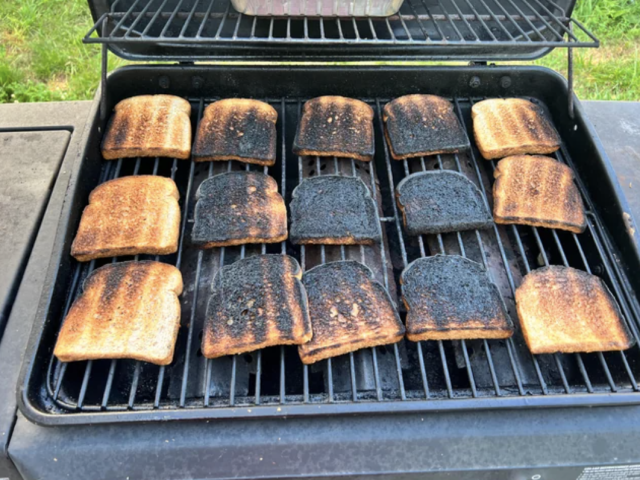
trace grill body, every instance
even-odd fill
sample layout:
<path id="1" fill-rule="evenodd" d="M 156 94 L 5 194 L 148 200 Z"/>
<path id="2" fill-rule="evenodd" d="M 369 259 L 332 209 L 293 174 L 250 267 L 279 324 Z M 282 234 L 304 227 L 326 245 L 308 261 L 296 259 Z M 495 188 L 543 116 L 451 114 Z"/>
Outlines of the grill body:
<path id="1" fill-rule="evenodd" d="M 623 353 L 531 357 L 519 333 L 511 341 L 401 343 L 395 347 L 366 350 L 309 368 L 303 367 L 294 348 L 278 348 L 208 362 L 199 355 L 200 334 L 210 283 L 220 265 L 254 253 L 286 253 L 296 256 L 306 269 L 326 261 L 352 258 L 368 264 L 399 305 L 397 278 L 403 267 L 418 256 L 440 253 L 461 254 L 485 264 L 499 287 L 514 321 L 513 290 L 527 271 L 545 264 L 567 264 L 602 276 L 616 297 L 635 336 L 638 330 L 638 309 L 635 298 L 639 279 L 627 274 L 639 267 L 637 234 L 625 222 L 626 203 L 594 132 L 577 104 L 575 121 L 566 113 L 566 82 L 550 70 L 526 67 L 348 68 L 135 66 L 117 70 L 103 86 L 110 109 L 120 99 L 144 93 L 173 93 L 191 100 L 195 128 L 207 103 L 222 97 L 250 96 L 268 101 L 278 110 L 278 162 L 267 171 L 278 181 L 288 203 L 292 191 L 302 178 L 327 173 L 360 176 L 371 189 L 383 219 L 384 242 L 369 248 L 311 247 L 303 249 L 286 244 L 198 251 L 189 242 L 195 191 L 202 180 L 215 173 L 245 167 L 237 163 L 203 163 L 166 159 L 102 161 L 98 149 L 106 121 L 96 107 L 86 131 L 86 149 L 77 161 L 56 236 L 56 243 L 23 371 L 23 381 L 19 396 L 20 408 L 29 419 L 47 425 L 216 418 L 304 417 L 331 414 L 381 414 L 451 410 L 631 404 L 639 402 L 640 346 Z M 393 187 L 410 172 L 441 168 L 461 171 L 480 186 L 490 204 L 493 163 L 482 159 L 474 146 L 471 154 L 397 162 L 390 159 L 383 140 L 379 113 L 386 102 L 401 95 L 420 92 L 450 97 L 470 136 L 470 106 L 484 97 L 526 96 L 546 107 L 565 143 L 557 158 L 569 164 L 576 172 L 589 214 L 589 230 L 580 236 L 529 227 L 500 227 L 486 231 L 411 239 L 404 234 L 393 199 Z M 180 190 L 183 218 L 180 253 L 160 259 L 180 266 L 186 286 L 182 299 L 182 324 L 173 365 L 165 369 L 128 361 L 84 362 L 63 366 L 50 355 L 64 314 L 93 265 L 79 265 L 67 254 L 89 193 L 101 180 L 139 173 L 152 173 L 174 177 Z M 350 160 L 297 158 L 290 149 L 302 101 L 322 94 L 337 94 L 363 99 L 375 108 L 376 158 L 370 166 Z"/>

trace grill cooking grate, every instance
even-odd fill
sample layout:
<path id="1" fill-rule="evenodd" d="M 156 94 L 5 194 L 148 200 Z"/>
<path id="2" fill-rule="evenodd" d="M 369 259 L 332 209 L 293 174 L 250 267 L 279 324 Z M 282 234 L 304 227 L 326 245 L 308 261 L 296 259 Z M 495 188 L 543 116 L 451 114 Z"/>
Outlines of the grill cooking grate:
<path id="1" fill-rule="evenodd" d="M 412 238 L 405 236 L 394 197 L 394 185 L 411 172 L 434 169 L 449 169 L 461 172 L 478 185 L 490 206 L 492 175 L 496 163 L 482 159 L 475 146 L 466 154 L 427 157 L 400 162 L 392 161 L 383 139 L 381 108 L 389 99 L 364 99 L 375 109 L 376 157 L 370 164 L 348 159 L 291 156 L 291 146 L 304 100 L 267 99 L 279 112 L 279 158 L 273 168 L 229 162 L 199 163 L 160 158 L 104 162 L 100 181 L 132 174 L 155 174 L 174 177 L 181 193 L 182 223 L 178 254 L 160 257 L 141 255 L 139 259 L 154 258 L 176 265 L 182 271 L 185 288 L 181 297 L 182 319 L 173 365 L 164 367 L 128 360 L 59 363 L 52 355 L 45 381 L 52 413 L 146 411 L 155 414 L 179 410 L 195 418 L 444 409 L 611 403 L 633 401 L 638 388 L 640 349 L 638 345 L 625 352 L 561 355 L 530 355 L 521 335 L 513 301 L 515 289 L 529 270 L 550 264 L 564 264 L 602 276 L 617 299 L 634 338 L 638 341 L 638 313 L 612 256 L 607 239 L 581 181 L 577 180 L 588 211 L 588 227 L 584 234 L 520 226 L 495 226 L 491 229 Z M 516 327 L 516 336 L 507 340 L 402 342 L 392 346 L 371 348 L 304 367 L 294 347 L 274 347 L 253 353 L 209 360 L 203 358 L 199 349 L 209 289 L 216 271 L 223 265 L 257 253 L 286 253 L 297 258 L 304 270 L 324 262 L 352 258 L 368 265 L 402 310 L 397 281 L 403 268 L 416 257 L 441 253 L 462 255 L 484 264 L 501 291 Z M 288 204 L 293 189 L 304 177 L 335 173 L 362 177 L 379 206 L 385 239 L 377 246 L 294 246 L 288 243 L 220 248 L 204 251 L 193 248 L 189 243 L 197 187 L 206 177 L 232 169 L 260 170 L 276 178 Z M 80 293 L 80 286 L 90 271 L 105 263 L 132 259 L 122 257 L 75 264 L 64 314 Z M 477 99 L 452 98 L 456 112 L 470 135 L 470 108 Z M 196 129 L 205 106 L 216 99 L 191 99 Z M 574 167 L 564 144 L 555 158 Z"/>
<path id="2" fill-rule="evenodd" d="M 175 5 L 167 6 L 167 0 L 116 0 L 111 6 L 110 11 L 102 15 L 84 38 L 85 43 L 100 43 L 131 49 L 134 44 L 179 49 L 157 51 L 158 57 L 198 57 L 208 48 L 218 45 L 217 56 L 230 56 L 233 48 L 262 46 L 267 48 L 285 44 L 289 47 L 330 46 L 356 46 L 354 52 L 367 46 L 389 47 L 468 47 L 470 55 L 486 53 L 486 47 L 512 47 L 529 50 L 539 47 L 597 47 L 600 41 L 579 22 L 569 16 L 561 6 L 550 0 L 483 0 L 474 3 L 468 0 L 405 0 L 398 14 L 381 18 L 349 18 L 334 16 L 291 17 L 291 11 L 283 11 L 281 16 L 263 17 L 247 16 L 234 10 L 229 0 L 179 0 Z M 153 49 L 139 50 L 137 54 L 154 56 Z M 286 3 L 290 8 L 297 2 L 291 1 Z M 377 58 L 384 51 L 380 50 L 372 58 Z M 341 3 L 332 1 L 335 9 Z"/>

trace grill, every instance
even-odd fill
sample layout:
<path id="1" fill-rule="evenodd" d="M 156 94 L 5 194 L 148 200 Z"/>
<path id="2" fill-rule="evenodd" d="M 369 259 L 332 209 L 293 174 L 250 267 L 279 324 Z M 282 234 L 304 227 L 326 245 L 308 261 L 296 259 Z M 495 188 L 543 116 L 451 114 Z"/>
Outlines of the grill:
<path id="1" fill-rule="evenodd" d="M 383 58 L 424 58 L 424 54 L 434 58 L 447 58 L 465 56 L 470 59 L 496 55 L 505 56 L 508 52 L 535 57 L 540 55 L 539 49 L 545 47 L 598 47 L 600 42 L 582 24 L 568 15 L 566 6 L 547 0 L 406 0 L 397 15 L 383 18 L 338 17 L 338 1 L 331 0 L 334 16 L 292 17 L 291 7 L 297 2 L 287 2 L 280 15 L 268 17 L 248 16 L 234 10 L 229 0 L 179 0 L 169 7 L 166 0 L 117 0 L 99 18 L 84 38 L 84 42 L 107 44 L 120 55 L 130 59 L 140 58 L 171 59 L 200 58 L 214 54 L 218 58 L 280 58 L 293 55 L 309 57 L 324 54 L 330 59 Z M 319 11 L 326 12 L 322 1 L 317 1 Z"/>
<path id="2" fill-rule="evenodd" d="M 638 403 L 639 345 L 625 352 L 561 355 L 530 355 L 519 330 L 514 304 L 514 291 L 529 270 L 550 264 L 568 265 L 603 277 L 619 303 L 634 338 L 638 341 L 639 310 L 632 291 L 582 175 L 585 160 L 576 166 L 565 143 L 555 157 L 578 172 L 578 184 L 588 212 L 588 227 L 584 234 L 520 226 L 496 226 L 492 229 L 413 238 L 405 235 L 394 199 L 394 186 L 408 174 L 422 170 L 449 169 L 462 172 L 480 188 L 487 203 L 492 206 L 491 187 L 495 163 L 482 159 L 474 144 L 469 153 L 420 158 L 402 162 L 392 160 L 383 139 L 381 110 L 385 103 L 423 84 L 444 89 L 475 72 L 456 69 L 434 73 L 444 88 L 429 80 L 398 71 L 392 95 L 368 96 L 371 88 L 337 75 L 330 92 L 358 97 L 375 108 L 376 156 L 370 164 L 351 159 L 296 157 L 290 152 L 303 101 L 307 100 L 303 77 L 295 74 L 291 85 L 268 86 L 279 79 L 265 70 L 264 84 L 256 90 L 291 91 L 292 95 L 261 97 L 278 110 L 278 158 L 275 167 L 266 168 L 232 162 L 200 163 L 163 158 L 99 162 L 100 125 L 93 129 L 85 162 L 92 162 L 97 173 L 85 182 L 72 207 L 62 258 L 69 268 L 58 273 L 55 287 L 66 300 L 44 312 L 48 319 L 26 378 L 22 410 L 38 422 L 50 424 L 196 418 L 252 417 L 547 406 Z M 285 253 L 296 257 L 304 270 L 321 263 L 349 258 L 363 262 L 373 270 L 377 280 L 387 288 L 404 317 L 398 281 L 402 269 L 417 257 L 442 253 L 462 255 L 483 264 L 499 288 L 518 331 L 510 340 L 400 342 L 394 346 L 371 348 L 304 367 L 294 347 L 271 347 L 257 352 L 211 360 L 203 358 L 199 348 L 210 286 L 217 269 L 238 259 L 260 253 Z M 125 360 L 61 363 L 50 354 L 60 325 L 87 274 L 104 263 L 131 260 L 132 256 L 81 263 L 68 259 L 68 248 L 89 190 L 107 179 L 136 174 L 164 175 L 175 179 L 181 194 L 182 221 L 179 253 L 159 258 L 180 268 L 185 286 L 181 299 L 182 319 L 173 365 L 165 367 Z M 240 169 L 261 170 L 277 179 L 288 204 L 294 187 L 305 177 L 334 173 L 362 177 L 378 205 L 384 239 L 375 246 L 294 246 L 288 243 L 197 250 L 190 243 L 195 195 L 199 183 L 213 174 Z M 172 76 L 171 83 L 191 101 L 194 132 L 206 106 L 219 97 L 192 95 L 193 85 L 186 71 Z M 472 140 L 470 109 L 483 96 L 473 96 L 469 87 L 466 94 L 447 95 Z M 215 82 L 222 90 L 237 91 L 238 82 L 249 78 L 241 71 L 222 72 Z M 123 97 L 149 90 L 147 79 L 129 92 L 126 87 L 109 87 Z M 140 77 L 164 77 L 151 67 Z M 564 139 L 568 138 L 569 125 L 556 124 Z M 537 96 L 528 98 L 548 108 Z M 581 150 L 574 139 L 573 151 Z M 536 76 L 532 69 L 524 78 Z M 141 254 L 140 259 L 158 258 Z M 505 72 L 496 71 L 498 81 Z M 532 92 L 527 80 L 523 88 Z"/>

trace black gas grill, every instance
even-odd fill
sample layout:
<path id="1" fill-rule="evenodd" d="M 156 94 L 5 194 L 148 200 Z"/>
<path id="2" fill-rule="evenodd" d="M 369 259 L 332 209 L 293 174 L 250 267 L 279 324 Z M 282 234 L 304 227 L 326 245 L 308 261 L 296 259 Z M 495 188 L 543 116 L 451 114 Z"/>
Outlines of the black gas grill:
<path id="1" fill-rule="evenodd" d="M 104 76 L 84 135 L 86 147 L 74 166 L 23 371 L 19 400 L 22 414 L 52 432 L 83 432 L 89 445 L 104 436 L 116 451 L 137 447 L 144 453 L 149 444 L 128 437 L 121 446 L 115 438 L 135 431 L 179 436 L 209 423 L 219 426 L 216 440 L 230 432 L 246 439 L 245 429 L 254 430 L 259 443 L 243 445 L 251 453 L 263 447 L 267 430 L 287 419 L 295 439 L 312 438 L 342 415 L 341 428 L 356 431 L 369 421 L 398 425 L 417 414 L 423 419 L 481 410 L 477 417 L 500 419 L 494 413 L 527 415 L 529 407 L 617 406 L 640 403 L 640 345 L 623 352 L 562 355 L 530 355 L 521 335 L 514 304 L 514 292 L 527 272 L 546 265 L 567 265 L 600 276 L 615 296 L 635 340 L 639 341 L 640 310 L 635 293 L 640 291 L 638 239 L 615 177 L 594 133 L 572 93 L 571 84 L 545 68 L 486 65 L 491 60 L 535 58 L 555 47 L 596 47 L 599 41 L 570 16 L 574 3 L 537 0 L 406 0 L 398 15 L 387 18 L 299 17 L 286 16 L 255 18 L 234 11 L 226 0 L 102 0 L 89 2 L 96 23 L 84 41 L 102 44 Z M 277 347 L 207 361 L 200 351 L 203 323 L 212 280 L 222 266 L 261 252 L 296 256 L 304 270 L 329 261 L 353 259 L 368 265 L 405 317 L 399 294 L 399 275 L 407 265 L 419 257 L 445 253 L 464 256 L 483 264 L 500 290 L 517 330 L 509 340 L 430 341 L 371 348 L 306 366 L 301 363 L 295 347 Z M 513 225 L 497 225 L 487 230 L 414 237 L 405 234 L 394 198 L 394 187 L 410 173 L 438 169 L 458 170 L 479 187 L 491 208 L 494 162 L 482 159 L 472 139 L 471 106 L 486 97 L 525 97 L 545 108 L 564 141 L 555 158 L 573 168 L 587 211 L 587 229 L 583 234 Z M 294 246 L 288 242 L 198 250 L 190 242 L 196 191 L 203 180 L 218 173 L 241 169 L 261 171 L 275 178 L 288 205 L 292 191 L 304 178 L 330 174 L 361 177 L 378 205 L 383 234 L 381 243 L 370 246 Z M 150 258 L 176 265 L 183 274 L 182 319 L 173 363 L 165 368 L 128 359 L 61 363 L 51 354 L 61 323 L 89 273 L 105 263 Z M 99 147 L 110 113 L 117 102 L 134 95 L 170 93 L 190 100 L 194 135 L 205 107 L 220 98 L 249 97 L 269 102 L 278 112 L 277 164 L 268 168 L 234 162 L 198 162 L 166 158 L 102 160 Z M 182 215 L 179 249 L 174 255 L 123 257 L 78 263 L 68 253 L 90 190 L 108 179 L 139 174 L 169 176 L 178 185 Z M 384 138 L 380 112 L 389 100 L 410 93 L 432 93 L 450 99 L 473 144 L 470 152 L 400 161 L 391 160 Z M 375 110 L 376 157 L 370 163 L 338 158 L 298 157 L 292 154 L 292 143 L 304 101 L 326 93 L 360 98 Z M 474 60 L 470 67 L 427 67 L 347 65 L 196 65 L 192 62 L 224 59 L 302 61 L 440 59 Z M 106 76 L 107 50 L 129 59 L 180 61 L 177 65 L 128 66 Z M 325 473 L 384 473 L 338 461 L 334 472 L 325 458 Z M 361 454 L 347 431 L 334 439 L 356 458 Z M 243 475 L 284 477 L 290 469 L 251 469 Z M 165 463 L 180 462 L 181 450 L 167 452 Z M 425 438 L 414 426 L 406 430 L 406 437 Z M 114 468 L 104 461 L 105 476 L 114 476 Z M 302 452 L 305 446 L 289 443 L 287 448 Z M 323 473 L 304 466 L 299 472 Z"/>

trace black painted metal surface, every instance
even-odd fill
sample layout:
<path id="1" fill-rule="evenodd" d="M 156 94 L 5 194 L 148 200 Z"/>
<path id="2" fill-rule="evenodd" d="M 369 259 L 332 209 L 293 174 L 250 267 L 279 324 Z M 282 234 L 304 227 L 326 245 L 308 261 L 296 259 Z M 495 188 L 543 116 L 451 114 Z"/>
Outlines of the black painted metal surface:
<path id="1" fill-rule="evenodd" d="M 510 341 L 402 343 L 385 353 L 378 349 L 325 362 L 320 371 L 301 366 L 295 352 L 282 348 L 212 362 L 198 357 L 200 309 L 206 302 L 207 282 L 220 264 L 252 253 L 250 247 L 195 251 L 187 243 L 193 193 L 201 180 L 220 168 L 240 168 L 237 164 L 200 165 L 166 159 L 99 162 L 100 121 L 96 118 L 90 132 L 85 159 L 78 167 L 54 253 L 61 259 L 48 273 L 49 290 L 43 298 L 32 341 L 31 360 L 25 364 L 26 382 L 21 397 L 23 412 L 40 423 L 72 423 L 178 419 L 317 415 L 329 413 L 372 413 L 542 406 L 594 405 L 637 402 L 637 352 L 568 356 L 530 357 L 519 336 Z M 193 99 L 196 123 L 205 104 L 216 96 L 255 95 L 280 107 L 280 160 L 268 172 L 278 179 L 287 195 L 302 177 L 332 171 L 364 177 L 379 205 L 386 230 L 386 241 L 364 253 L 365 263 L 375 265 L 376 276 L 394 295 L 396 275 L 412 257 L 443 251 L 461 253 L 486 264 L 500 286 L 513 314 L 512 293 L 525 271 L 547 263 L 568 264 L 601 275 L 616 294 L 632 327 L 636 328 L 635 299 L 625 272 L 638 266 L 637 245 L 627 231 L 618 231 L 626 206 L 589 125 L 580 115 L 574 124 L 563 109 L 567 89 L 559 77 L 547 70 L 534 68 L 507 68 L 361 69 L 161 67 L 134 67 L 120 70 L 110 78 L 107 94 L 111 102 L 139 93 L 154 93 L 169 84 L 172 92 Z M 531 95 L 547 106 L 566 144 L 557 156 L 577 171 L 590 213 L 589 231 L 581 236 L 524 227 L 500 227 L 485 233 L 450 234 L 411 241 L 402 235 L 391 187 L 412 170 L 447 168 L 463 171 L 485 191 L 490 191 L 489 177 L 494 163 L 483 161 L 473 149 L 471 156 L 448 156 L 392 163 L 378 134 L 377 158 L 370 168 L 355 161 L 295 158 L 290 152 L 290 143 L 302 99 L 322 94 L 337 93 L 367 99 L 378 111 L 388 98 L 418 91 L 454 97 L 456 109 L 468 129 L 470 104 L 483 96 Z M 183 323 L 175 364 L 165 369 L 133 362 L 85 362 L 66 367 L 51 360 L 50 350 L 68 302 L 65 294 L 93 265 L 78 267 L 68 258 L 68 248 L 88 193 L 99 180 L 115 175 L 140 173 L 147 170 L 176 178 L 182 193 L 184 211 L 181 253 L 166 260 L 180 264 L 187 285 L 194 285 L 183 298 Z M 286 252 L 297 256 L 306 267 L 342 255 L 362 257 L 362 252 L 334 247 L 298 250 L 289 245 Z M 468 82 L 476 76 L 480 87 L 471 92 Z M 504 92 L 504 76 L 510 76 L 512 88 Z M 200 78 L 198 96 L 194 98 L 194 77 Z M 259 75 L 262 82 L 253 85 L 252 76 Z M 286 156 L 287 169 L 279 168 Z"/>

